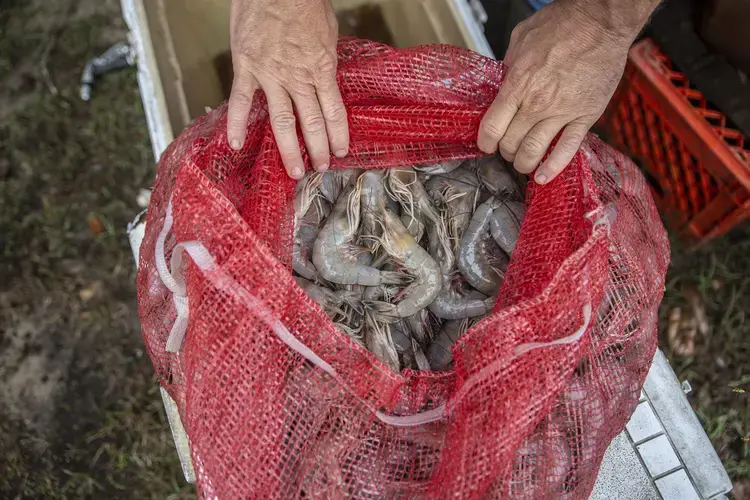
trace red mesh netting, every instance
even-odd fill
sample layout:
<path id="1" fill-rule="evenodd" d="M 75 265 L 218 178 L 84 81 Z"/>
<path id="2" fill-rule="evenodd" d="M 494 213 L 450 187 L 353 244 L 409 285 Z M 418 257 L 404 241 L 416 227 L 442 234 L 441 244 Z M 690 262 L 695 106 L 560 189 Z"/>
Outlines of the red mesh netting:
<path id="1" fill-rule="evenodd" d="M 286 177 L 271 134 L 264 98 L 257 95 L 244 150 L 236 153 L 227 146 L 225 106 L 198 119 L 171 145 L 160 161 L 141 251 L 138 287 L 143 336 L 161 382 L 177 402 L 190 442 L 200 493 L 213 498 L 365 497 L 370 498 L 586 498 L 591 491 L 605 449 L 633 412 L 657 343 L 656 322 L 669 255 L 667 237 L 644 180 L 633 163 L 591 135 L 561 177 L 545 187 L 528 184 L 526 217 L 494 314 L 464 334 L 455 345 L 454 370 L 440 373 L 404 371 L 398 375 L 336 328 L 294 282 L 291 271 L 293 181 Z M 480 118 L 496 94 L 505 69 L 501 63 L 451 46 L 398 50 L 368 42 L 349 40 L 341 43 L 338 79 L 349 113 L 352 153 L 332 167 L 391 167 L 478 156 L 475 142 Z M 172 290 L 181 290 L 188 327 L 181 350 L 174 355 L 164 349 L 178 312 Z M 191 255 L 175 262 L 186 280 L 168 284 L 157 262 L 170 263 L 177 242 Z M 414 426 L 394 425 L 387 416 L 423 414 L 443 410 L 443 419 Z M 317 367 L 281 340 L 285 331 L 326 363 Z M 170 200 L 174 224 L 163 231 Z"/>

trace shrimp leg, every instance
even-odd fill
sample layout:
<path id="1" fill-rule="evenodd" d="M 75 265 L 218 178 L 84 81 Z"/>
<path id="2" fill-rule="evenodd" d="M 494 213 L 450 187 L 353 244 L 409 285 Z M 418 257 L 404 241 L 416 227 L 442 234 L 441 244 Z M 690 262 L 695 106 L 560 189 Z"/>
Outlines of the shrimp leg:
<path id="1" fill-rule="evenodd" d="M 356 311 L 362 311 L 360 302 L 361 302 L 360 296 L 356 293 L 344 290 L 334 291 L 324 287 L 315 284 L 303 278 L 295 277 L 297 283 L 314 302 L 318 303 L 329 316 L 336 314 L 347 315 L 341 308 L 345 304 L 350 306 Z"/>

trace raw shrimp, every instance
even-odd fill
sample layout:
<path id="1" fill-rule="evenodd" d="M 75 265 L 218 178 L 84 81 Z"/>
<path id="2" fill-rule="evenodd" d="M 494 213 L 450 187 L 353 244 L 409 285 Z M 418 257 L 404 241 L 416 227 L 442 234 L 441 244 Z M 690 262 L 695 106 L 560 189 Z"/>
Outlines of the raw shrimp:
<path id="1" fill-rule="evenodd" d="M 513 252 L 518 239 L 525 209 L 523 203 L 516 201 L 505 201 L 498 207 L 493 212 L 490 222 L 490 232 L 494 240 L 503 251 L 509 255 Z"/>
<path id="2" fill-rule="evenodd" d="M 417 177 L 415 170 L 408 168 L 397 168 L 389 170 L 388 181 L 389 190 L 394 198 L 398 200 L 403 209 L 401 219 L 408 232 L 418 243 L 424 232 L 425 225 L 429 220 L 430 227 L 428 233 L 430 255 L 438 261 L 444 270 L 452 268 L 454 263 L 454 259 L 447 230 L 443 219 L 433 205 L 424 187 Z"/>
<path id="3" fill-rule="evenodd" d="M 493 197 L 478 208 L 471 220 L 470 224 L 461 241 L 457 254 L 457 264 L 460 271 L 473 287 L 488 296 L 492 296 L 496 294 L 504 276 L 503 266 L 507 264 L 507 259 L 489 235 L 489 226 L 493 211 L 501 203 L 498 199 Z"/>
<path id="4" fill-rule="evenodd" d="M 340 314 L 346 316 L 347 314 L 341 307 L 346 304 L 356 311 L 362 314 L 361 297 L 356 293 L 344 290 L 334 291 L 322 286 L 317 285 L 301 277 L 294 277 L 297 283 L 314 302 L 318 303 L 329 316 Z"/>
<path id="5" fill-rule="evenodd" d="M 468 320 L 452 320 L 446 322 L 437 336 L 427 349 L 426 354 L 427 359 L 433 371 L 442 371 L 449 368 L 453 360 L 453 356 L 452 347 L 455 342 L 468 328 Z"/>
<path id="6" fill-rule="evenodd" d="M 394 371 L 398 373 L 400 369 L 398 354 L 391 335 L 389 325 L 376 320 L 369 314 L 366 315 L 365 336 L 365 345 L 378 359 L 387 365 Z"/>
<path id="7" fill-rule="evenodd" d="M 422 309 L 414 315 L 404 318 L 407 324 L 413 338 L 419 343 L 423 343 L 432 336 L 432 332 L 430 330 L 429 315 L 427 309 Z"/>
<path id="8" fill-rule="evenodd" d="M 413 359 L 418 370 L 430 370 L 430 365 L 420 345 L 409 333 L 410 328 L 402 321 L 398 321 L 387 325 L 390 330 L 390 335 L 397 352 L 403 355 L 405 359 Z M 411 363 L 405 363 L 406 366 Z"/>
<path id="9" fill-rule="evenodd" d="M 305 216 L 295 222 L 296 227 L 293 244 L 292 261 L 293 270 L 306 279 L 314 281 L 319 281 L 318 273 L 311 261 L 314 243 L 321 229 L 320 222 L 326 218 L 329 205 L 321 204 L 314 206 L 310 206 Z"/>
<path id="10" fill-rule="evenodd" d="M 446 174 L 451 172 L 455 170 L 463 164 L 465 160 L 450 160 L 435 164 L 418 165 L 414 166 L 414 169 L 427 175 L 433 175 Z"/>
<path id="11" fill-rule="evenodd" d="M 375 305 L 378 312 L 385 316 L 398 317 L 404 318 L 415 314 L 432 302 L 440 291 L 442 284 L 442 274 L 437 263 L 411 236 L 396 215 L 391 212 L 386 211 L 385 216 L 384 231 L 381 242 L 383 249 L 412 275 L 416 278 L 404 291 L 403 296 L 397 305 L 381 302 L 369 304 Z"/>
<path id="12" fill-rule="evenodd" d="M 313 249 L 313 264 L 323 278 L 334 283 L 343 284 L 357 284 L 367 286 L 375 286 L 383 284 L 405 284 L 408 280 L 408 275 L 399 272 L 381 271 L 376 268 L 358 263 L 358 255 L 367 251 L 354 245 L 353 242 L 360 218 L 360 199 L 351 196 L 353 189 L 351 185 L 339 198 L 315 242 Z"/>
<path id="13" fill-rule="evenodd" d="M 490 156 L 476 159 L 477 174 L 481 182 L 491 193 L 496 195 L 500 193 L 518 195 L 519 191 L 518 186 L 513 177 L 508 171 L 501 159 L 497 156 Z"/>
<path id="14" fill-rule="evenodd" d="M 336 203 L 340 195 L 344 190 L 348 186 L 358 177 L 360 170 L 356 169 L 342 169 L 338 170 L 327 170 L 322 176 L 322 181 L 319 187 L 320 196 L 332 204 Z"/>
<path id="15" fill-rule="evenodd" d="M 443 287 L 440 293 L 428 307 L 430 312 L 439 318 L 449 320 L 457 320 L 472 317 L 480 316 L 493 310 L 496 301 L 496 297 L 487 297 L 478 292 L 465 296 L 457 292 L 454 288 L 450 276 L 444 276 L 443 281 Z"/>
<path id="16" fill-rule="evenodd" d="M 387 324 L 392 341 L 397 352 L 401 353 L 410 352 L 412 349 L 412 340 L 408 332 L 407 325 L 402 321 L 397 321 L 388 325 Z"/>
<path id="17" fill-rule="evenodd" d="M 477 203 L 479 194 L 479 182 L 475 174 L 468 168 L 462 167 L 443 175 L 434 176 L 424 185 L 431 199 L 444 206 L 447 230 L 449 237 L 457 246 L 471 220 L 472 214 Z"/>

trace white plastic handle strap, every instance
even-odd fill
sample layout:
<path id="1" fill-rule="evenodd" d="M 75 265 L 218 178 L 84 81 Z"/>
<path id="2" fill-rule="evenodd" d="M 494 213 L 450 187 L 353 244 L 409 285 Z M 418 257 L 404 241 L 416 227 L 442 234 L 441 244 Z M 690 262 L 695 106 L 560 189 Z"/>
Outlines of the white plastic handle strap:
<path id="1" fill-rule="evenodd" d="M 157 271 L 164 284 L 173 294 L 177 315 L 165 347 L 168 352 L 178 352 L 188 326 L 189 310 L 184 279 L 180 272 L 181 260 L 183 250 L 188 253 L 194 262 L 211 284 L 236 299 L 268 326 L 281 341 L 294 351 L 336 379 L 340 379 L 335 369 L 300 341 L 285 327 L 265 304 L 217 266 L 212 256 L 201 242 L 193 241 L 179 243 L 173 250 L 170 269 L 166 266 L 165 245 L 166 237 L 172 226 L 172 205 L 170 199 L 164 224 L 156 243 L 156 261 Z M 529 351 L 540 348 L 577 342 L 583 335 L 589 326 L 592 308 L 589 301 L 583 308 L 584 323 L 573 335 L 545 343 L 530 343 L 517 346 L 511 359 L 489 365 L 466 381 L 459 391 L 451 400 L 454 405 L 473 387 L 489 375 L 517 357 Z M 409 416 L 395 416 L 376 411 L 375 416 L 385 424 L 400 427 L 409 427 L 422 425 L 444 419 L 447 405 L 443 404 L 435 408 Z M 586 268 L 584 279 L 588 282 Z"/>

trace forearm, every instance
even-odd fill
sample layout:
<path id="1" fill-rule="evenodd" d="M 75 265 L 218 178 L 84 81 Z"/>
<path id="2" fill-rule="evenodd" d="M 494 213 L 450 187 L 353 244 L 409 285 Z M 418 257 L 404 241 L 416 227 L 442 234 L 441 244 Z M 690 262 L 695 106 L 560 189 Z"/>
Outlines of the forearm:
<path id="1" fill-rule="evenodd" d="M 575 9 L 590 18 L 597 26 L 614 35 L 628 39 L 632 41 L 648 21 L 650 16 L 662 0 L 558 0 L 566 3 L 570 8 Z"/>

